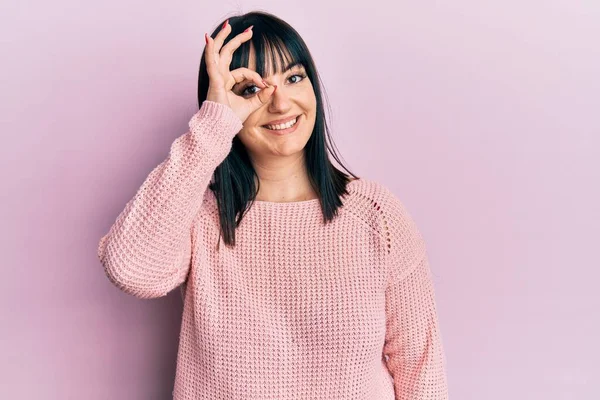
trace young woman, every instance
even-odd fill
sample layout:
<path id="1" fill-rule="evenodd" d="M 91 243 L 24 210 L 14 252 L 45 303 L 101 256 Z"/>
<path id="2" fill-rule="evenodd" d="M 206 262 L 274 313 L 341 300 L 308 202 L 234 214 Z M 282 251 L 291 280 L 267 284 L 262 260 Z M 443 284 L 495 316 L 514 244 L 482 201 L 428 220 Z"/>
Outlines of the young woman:
<path id="1" fill-rule="evenodd" d="M 199 111 L 190 119 L 188 131 L 173 142 L 168 156 L 146 179 L 99 244 L 98 254 L 109 279 L 122 290 L 140 298 L 157 298 L 182 285 L 184 306 L 173 396 L 179 400 L 214 399 L 447 400 L 446 363 L 439 329 L 433 285 L 424 241 L 409 213 L 398 198 L 382 184 L 342 172 L 330 162 L 329 153 L 340 163 L 329 136 L 317 70 L 306 44 L 292 27 L 269 13 L 253 12 L 228 19 L 208 37 L 200 67 L 198 91 Z"/>

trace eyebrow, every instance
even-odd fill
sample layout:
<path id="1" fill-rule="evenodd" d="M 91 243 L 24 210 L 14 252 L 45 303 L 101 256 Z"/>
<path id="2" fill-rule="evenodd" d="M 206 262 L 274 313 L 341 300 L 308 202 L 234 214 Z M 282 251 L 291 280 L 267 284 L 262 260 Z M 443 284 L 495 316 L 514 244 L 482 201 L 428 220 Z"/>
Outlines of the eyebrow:
<path id="1" fill-rule="evenodd" d="M 286 67 L 284 71 L 285 72 L 289 71 L 291 69 L 296 66 L 299 66 L 304 67 L 303 63 L 299 61 L 295 61 L 297 62 L 290 62 Z"/>

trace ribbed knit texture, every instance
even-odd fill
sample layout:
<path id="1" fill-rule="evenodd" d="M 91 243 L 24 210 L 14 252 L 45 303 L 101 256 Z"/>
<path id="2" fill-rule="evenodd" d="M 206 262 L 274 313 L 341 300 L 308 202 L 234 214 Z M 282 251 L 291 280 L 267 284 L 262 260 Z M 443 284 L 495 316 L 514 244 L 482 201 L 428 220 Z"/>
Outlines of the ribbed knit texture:
<path id="1" fill-rule="evenodd" d="M 173 395 L 176 400 L 260 399 L 295 400 L 303 399 L 342 400 L 447 400 L 446 362 L 439 329 L 432 278 L 423 238 L 402 202 L 385 186 L 363 178 L 350 182 L 338 215 L 330 224 L 324 224 L 319 199 L 288 203 L 255 201 L 236 230 L 236 246 L 230 249 L 219 237 L 219 223 L 216 200 L 208 185 L 215 168 L 224 160 L 243 124 L 229 107 L 206 100 L 189 122 L 190 130 L 173 141 L 168 157 L 150 173 L 134 197 L 129 201 L 99 245 L 98 254 L 109 280 L 125 292 L 143 299 L 161 297 L 180 286 L 185 298 Z"/>

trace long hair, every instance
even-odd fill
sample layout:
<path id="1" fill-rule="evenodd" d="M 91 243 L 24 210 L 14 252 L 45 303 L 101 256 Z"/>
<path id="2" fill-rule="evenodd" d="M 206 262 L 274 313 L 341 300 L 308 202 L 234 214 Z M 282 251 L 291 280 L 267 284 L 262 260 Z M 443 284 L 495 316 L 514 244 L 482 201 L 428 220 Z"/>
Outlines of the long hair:
<path id="1" fill-rule="evenodd" d="M 274 73 L 278 73 L 292 62 L 298 62 L 303 65 L 312 85 L 316 98 L 316 119 L 314 129 L 304 149 L 304 157 L 311 186 L 318 195 L 325 223 L 330 222 L 337 214 L 338 208 L 342 206 L 342 196 L 348 194 L 346 187 L 351 178 L 333 165 L 328 156 L 328 151 L 341 167 L 354 177 L 358 178 L 343 165 L 332 140 L 325 116 L 323 98 L 320 80 L 314 61 L 304 41 L 295 29 L 286 22 L 271 14 L 260 11 L 253 11 L 245 14 L 228 18 L 232 29 L 224 44 L 253 24 L 253 36 L 234 51 L 230 66 L 230 70 L 248 66 L 252 42 L 256 63 L 256 72 L 263 77 L 269 61 Z M 212 181 L 208 187 L 214 194 L 217 201 L 220 224 L 220 232 L 225 243 L 231 246 L 235 245 L 235 229 L 240 223 L 245 213 L 251 206 L 260 188 L 254 183 L 257 176 L 245 147 L 237 135 L 233 139 L 231 151 L 226 158 L 214 171 Z M 209 80 L 203 51 L 200 65 L 198 83 L 198 103 L 200 107 L 207 95 Z M 214 38 L 218 34 L 224 21 L 210 34 Z M 291 59 L 285 59 L 286 50 Z M 271 59 L 265 59 L 269 54 Z"/>

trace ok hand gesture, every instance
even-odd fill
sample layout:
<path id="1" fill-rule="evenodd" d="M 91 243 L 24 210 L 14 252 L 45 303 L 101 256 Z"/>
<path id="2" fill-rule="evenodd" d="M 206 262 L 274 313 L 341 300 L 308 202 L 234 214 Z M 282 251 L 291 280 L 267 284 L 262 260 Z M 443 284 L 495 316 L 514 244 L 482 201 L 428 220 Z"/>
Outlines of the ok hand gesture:
<path id="1" fill-rule="evenodd" d="M 227 105 L 234 111 L 241 121 L 245 121 L 250 114 L 267 102 L 270 97 L 275 90 L 277 86 L 267 86 L 258 73 L 247 68 L 238 68 L 230 72 L 229 68 L 234 51 L 244 42 L 250 39 L 253 33 L 251 27 L 236 36 L 223 46 L 224 41 L 231 31 L 231 26 L 226 22 L 224 26 L 214 39 L 206 34 L 205 58 L 209 82 L 207 100 Z M 249 80 L 261 89 L 257 94 L 250 97 L 243 97 L 234 93 L 232 89 L 234 84 Z"/>

